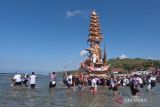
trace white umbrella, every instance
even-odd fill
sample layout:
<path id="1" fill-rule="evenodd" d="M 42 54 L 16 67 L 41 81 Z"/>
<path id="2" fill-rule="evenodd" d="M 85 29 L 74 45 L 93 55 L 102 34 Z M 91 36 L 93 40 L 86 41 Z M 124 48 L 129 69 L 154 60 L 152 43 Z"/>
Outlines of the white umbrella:
<path id="1" fill-rule="evenodd" d="M 89 52 L 85 50 L 83 50 L 80 52 L 80 56 L 83 56 L 87 54 Z"/>

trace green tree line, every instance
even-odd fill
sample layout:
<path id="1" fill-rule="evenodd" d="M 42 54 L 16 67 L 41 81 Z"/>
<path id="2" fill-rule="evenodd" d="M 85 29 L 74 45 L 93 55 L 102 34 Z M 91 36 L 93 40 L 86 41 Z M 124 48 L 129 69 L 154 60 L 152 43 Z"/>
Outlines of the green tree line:
<path id="1" fill-rule="evenodd" d="M 142 70 L 140 69 L 146 70 L 150 68 L 150 67 L 154 67 L 156 69 L 160 68 L 160 60 L 156 60 L 148 59 L 135 58 L 131 59 L 132 58 L 121 59 L 117 58 L 115 59 L 110 59 L 109 58 L 108 63 L 111 64 L 112 69 L 113 68 L 122 68 L 128 70 L 136 70 L 134 69 L 138 70 Z"/>

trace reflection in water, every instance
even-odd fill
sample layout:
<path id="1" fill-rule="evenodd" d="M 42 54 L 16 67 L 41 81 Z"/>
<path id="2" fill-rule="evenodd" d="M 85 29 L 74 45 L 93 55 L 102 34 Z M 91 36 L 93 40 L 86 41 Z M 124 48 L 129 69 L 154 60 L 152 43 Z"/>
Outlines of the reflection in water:
<path id="1" fill-rule="evenodd" d="M 32 90 L 31 90 L 29 86 L 28 88 L 24 87 L 10 87 L 9 75 L 0 75 L 1 80 L 0 83 L 0 107 L 150 107 L 154 104 L 154 107 L 158 107 L 160 104 L 159 100 L 160 98 L 160 84 L 157 84 L 155 91 L 151 92 L 147 92 L 145 88 L 141 89 L 141 94 L 139 95 L 141 98 L 145 98 L 149 101 L 148 102 L 142 103 L 125 103 L 121 104 L 116 102 L 115 99 L 117 99 L 119 96 L 113 95 L 112 91 L 108 90 L 108 88 L 104 87 L 98 87 L 98 91 L 95 95 L 90 93 L 89 87 L 85 87 L 83 91 L 78 90 L 78 87 L 73 88 L 73 89 L 69 94 L 66 90 L 66 88 L 63 84 L 61 78 L 58 78 L 57 84 L 56 88 L 52 89 L 48 88 L 49 81 L 48 76 L 39 76 L 41 77 L 37 79 L 37 84 L 36 89 Z M 120 94 L 121 97 L 126 98 L 131 98 L 131 96 L 129 88 L 120 88 L 121 96 Z"/>

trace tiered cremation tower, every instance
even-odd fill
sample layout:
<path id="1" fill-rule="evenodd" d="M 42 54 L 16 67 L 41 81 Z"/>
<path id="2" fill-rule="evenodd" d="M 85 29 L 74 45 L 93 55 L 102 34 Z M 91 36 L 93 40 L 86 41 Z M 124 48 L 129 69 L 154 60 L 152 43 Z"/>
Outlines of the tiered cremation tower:
<path id="1" fill-rule="evenodd" d="M 86 49 L 89 53 L 89 55 L 87 59 L 82 63 L 81 67 L 86 69 L 84 70 L 87 71 L 91 73 L 91 72 L 94 73 L 104 73 L 108 70 L 109 66 L 107 65 L 106 56 L 106 52 L 105 52 L 106 50 L 104 49 L 104 56 L 102 59 L 102 50 L 100 46 L 100 44 L 103 38 L 101 32 L 99 20 L 99 18 L 96 13 L 94 10 L 91 15 L 91 19 L 89 33 L 89 37 L 88 41 L 90 45 L 90 47 Z M 102 71 L 104 72 L 99 72 Z"/>
<path id="2" fill-rule="evenodd" d="M 102 61 L 102 55 L 101 57 L 102 53 L 100 46 L 100 43 L 102 40 L 103 39 L 101 34 L 99 20 L 98 16 L 97 16 L 95 11 L 93 11 L 91 17 L 90 29 L 89 32 L 90 30 L 88 42 L 90 42 L 90 50 L 93 56 L 93 58 L 92 58 L 95 64 L 96 62 L 101 63 Z"/>

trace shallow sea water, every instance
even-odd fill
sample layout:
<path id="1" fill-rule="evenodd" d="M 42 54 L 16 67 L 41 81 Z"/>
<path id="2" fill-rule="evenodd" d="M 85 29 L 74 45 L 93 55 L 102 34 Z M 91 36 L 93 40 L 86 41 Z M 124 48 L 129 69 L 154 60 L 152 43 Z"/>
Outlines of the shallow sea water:
<path id="1" fill-rule="evenodd" d="M 160 84 L 158 83 L 154 91 L 150 92 L 147 92 L 145 86 L 142 90 L 141 88 L 141 94 L 140 92 L 139 98 L 143 99 L 147 99 L 147 102 L 124 102 L 125 97 L 126 98 L 128 99 L 132 98 L 131 93 L 129 88 L 127 88 L 121 87 L 120 89 L 121 95 L 113 95 L 113 92 L 106 87 L 98 87 L 98 91 L 95 95 L 90 93 L 89 88 L 90 87 L 84 87 L 83 91 L 78 90 L 78 87 L 76 87 L 72 88 L 71 92 L 67 93 L 65 85 L 62 82 L 62 78 L 57 78 L 57 85 L 55 89 L 49 89 L 48 87 L 49 81 L 49 77 L 46 75 L 40 75 L 38 79 L 37 77 L 37 82 L 36 89 L 30 89 L 30 87 L 27 88 L 23 87 L 10 87 L 11 81 L 8 79 L 13 76 L 11 75 L 4 75 L 0 74 L 0 79 L 1 77 L 0 84 L 0 107 L 159 107 L 160 105 Z M 115 100 L 119 98 L 123 98 L 123 100 L 120 100 L 120 103 Z"/>

